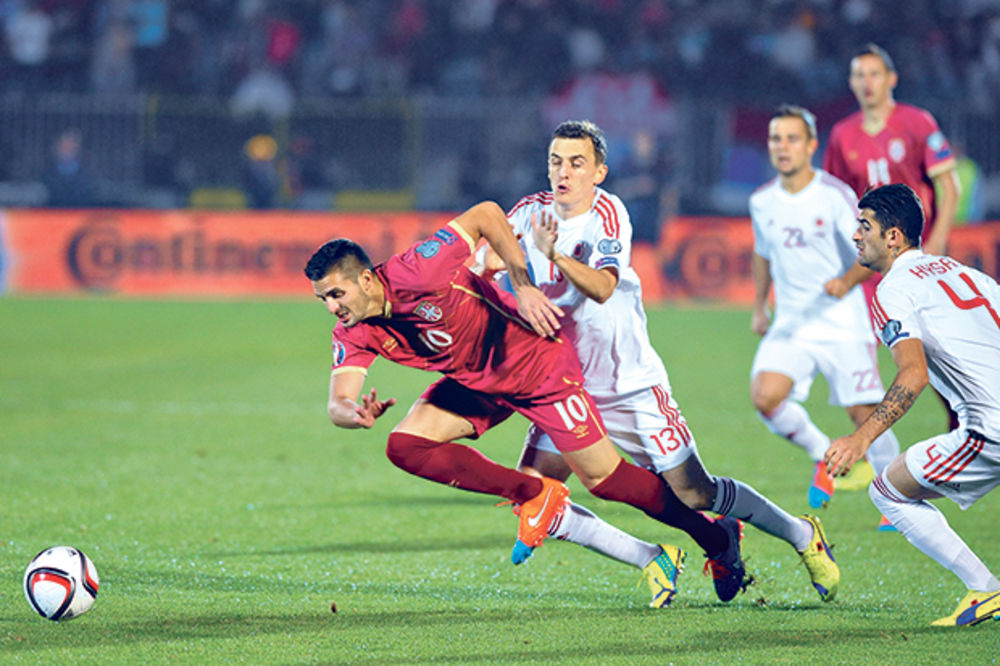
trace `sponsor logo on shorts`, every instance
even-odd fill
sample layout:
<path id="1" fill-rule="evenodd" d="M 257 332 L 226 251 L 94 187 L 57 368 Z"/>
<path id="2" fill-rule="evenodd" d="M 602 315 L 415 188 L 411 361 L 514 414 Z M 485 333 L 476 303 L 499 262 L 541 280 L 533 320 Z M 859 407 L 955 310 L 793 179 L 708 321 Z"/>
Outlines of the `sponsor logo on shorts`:
<path id="1" fill-rule="evenodd" d="M 439 252 L 441 245 L 441 241 L 433 240 L 427 240 L 416 247 L 416 253 L 425 258 L 425 259 L 429 259 L 435 256 Z"/>
<path id="2" fill-rule="evenodd" d="M 575 435 L 577 439 L 581 439 L 586 437 L 589 433 L 589 426 L 585 424 L 580 424 L 575 426 L 572 431 Z"/>
<path id="3" fill-rule="evenodd" d="M 901 331 L 901 324 L 898 320 L 890 319 L 883 327 L 881 333 L 882 342 L 889 348 L 896 340 L 909 337 L 909 333 Z"/>

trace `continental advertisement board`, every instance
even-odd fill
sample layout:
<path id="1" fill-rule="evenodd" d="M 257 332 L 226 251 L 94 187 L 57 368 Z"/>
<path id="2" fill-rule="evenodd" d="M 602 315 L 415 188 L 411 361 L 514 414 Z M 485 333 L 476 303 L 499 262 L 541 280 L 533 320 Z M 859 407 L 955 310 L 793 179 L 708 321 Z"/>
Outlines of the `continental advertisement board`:
<path id="1" fill-rule="evenodd" d="M 352 238 L 366 248 L 376 263 L 428 236 L 454 216 L 449 213 L 387 213 L 383 214 L 264 212 L 132 211 L 110 210 L 7 210 L 0 212 L 0 288 L 5 293 L 66 295 L 92 293 L 138 297 L 310 297 L 302 270 L 311 253 L 326 240 L 340 236 Z M 702 300 L 749 303 L 754 295 L 751 274 L 753 238 L 748 218 L 680 217 L 665 222 L 658 245 L 635 243 L 632 261 L 641 278 L 647 303 L 674 300 Z M 1000 263 L 1000 221 L 955 229 L 951 237 L 949 254 L 996 277 Z"/>

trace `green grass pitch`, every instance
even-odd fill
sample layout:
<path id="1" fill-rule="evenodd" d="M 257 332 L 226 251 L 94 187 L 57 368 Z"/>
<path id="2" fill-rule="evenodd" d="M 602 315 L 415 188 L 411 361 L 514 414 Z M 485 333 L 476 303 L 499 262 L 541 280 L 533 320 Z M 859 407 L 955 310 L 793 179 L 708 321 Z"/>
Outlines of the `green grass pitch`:
<path id="1" fill-rule="evenodd" d="M 570 544 L 549 541 L 523 566 L 508 562 L 517 522 L 508 509 L 494 508 L 495 499 L 432 484 L 394 469 L 383 454 L 386 434 L 433 376 L 377 361 L 367 383 L 401 402 L 372 431 L 337 431 L 325 418 L 331 316 L 310 302 L 157 302 L 106 298 L 42 299 L 0 298 L 0 663 L 621 663 L 988 663 L 1000 656 L 1000 622 L 962 630 L 931 628 L 930 621 L 949 612 L 964 592 L 961 582 L 894 534 L 876 532 L 877 512 L 864 492 L 840 493 L 821 514 L 843 574 L 840 592 L 834 603 L 821 604 L 792 548 L 749 527 L 744 544 L 746 561 L 758 582 L 729 605 L 716 602 L 709 579 L 701 575 L 702 554 L 686 535 L 662 527 L 631 508 L 591 498 L 574 478 L 572 496 L 612 522 L 650 541 L 673 541 L 690 551 L 677 600 L 666 610 L 651 610 L 638 571 Z M 805 512 L 810 467 L 805 454 L 767 432 L 748 403 L 747 375 L 755 346 L 747 310 L 676 306 L 649 310 L 650 330 L 709 471 L 746 480 L 793 513 Z M 57 543 L 80 547 L 96 562 L 103 585 L 91 612 L 69 623 L 50 623 L 33 613 L 20 590 L 24 566 L 38 550 Z M 999 572 L 1000 492 L 965 511 L 938 501 L 953 525 L 994 570 Z M 904 445 L 943 430 L 946 418 L 937 399 L 928 391 L 896 429 Z M 484 453 L 508 465 L 516 462 L 526 422 L 515 416 L 478 443 Z M 818 379 L 808 406 L 819 426 L 834 435 L 847 431 L 847 416 L 826 403 L 826 385 Z M 884 380 L 892 378 L 891 360 L 882 348 Z"/>

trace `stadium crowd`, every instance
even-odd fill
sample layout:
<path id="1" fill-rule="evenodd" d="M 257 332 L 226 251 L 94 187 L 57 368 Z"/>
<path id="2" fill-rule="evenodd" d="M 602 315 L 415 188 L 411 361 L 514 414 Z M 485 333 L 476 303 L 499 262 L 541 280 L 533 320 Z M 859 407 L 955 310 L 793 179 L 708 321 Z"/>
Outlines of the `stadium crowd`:
<path id="1" fill-rule="evenodd" d="M 67 188 L 105 205 L 183 205 L 201 184 L 243 187 L 247 205 L 311 207 L 303 193 L 313 187 L 321 207 L 329 206 L 330 191 L 393 187 L 370 182 L 372 167 L 360 173 L 336 130 L 294 126 L 272 160 L 258 160 L 244 148 L 255 135 L 274 135 L 273 126 L 308 101 L 322 108 L 327 100 L 427 99 L 481 103 L 485 100 L 525 100 L 524 108 L 563 104 L 536 122 L 541 133 L 570 115 L 590 115 L 623 148 L 610 156 L 613 186 L 635 206 L 638 220 L 650 220 L 639 236 L 655 234 L 656 221 L 670 212 L 744 214 L 748 192 L 770 170 L 759 142 L 768 113 L 781 102 L 810 106 L 820 120 L 821 142 L 834 121 L 856 107 L 846 83 L 848 61 L 860 45 L 875 40 L 893 55 L 901 81 L 901 100 L 962 100 L 962 110 L 989 124 L 1000 87 L 1000 0 L 912 1 L 904 12 L 887 0 L 575 0 L 296 0 L 2 0 L 3 47 L 0 51 L 0 99 L 33 99 L 32 93 L 72 93 L 113 102 L 125 93 L 211 101 L 234 119 L 224 141 L 218 129 L 209 130 L 213 140 L 156 123 L 159 134 L 145 137 L 143 183 L 110 183 L 106 165 L 120 155 L 94 156 L 94 132 L 65 121 L 25 136 L 0 135 L 0 144 L 15 155 L 0 181 L 43 181 L 39 158 L 17 157 L 17 151 L 51 154 L 61 131 L 81 129 L 82 163 L 69 173 L 76 182 L 86 173 L 101 186 Z M 460 208 L 486 196 L 505 202 L 535 177 L 538 156 L 527 149 L 534 137 L 507 142 L 485 170 L 452 131 L 449 145 L 411 159 L 435 159 L 434 181 L 414 182 L 414 208 Z M 689 126 L 652 127 L 650 108 L 604 103 L 603 83 L 628 81 L 660 98 L 674 115 L 687 99 L 686 113 L 704 115 L 704 131 L 695 138 Z M 957 144 L 966 136 L 947 125 L 944 129 Z M 726 109 L 716 121 L 704 101 Z M 684 146 L 677 137 L 685 130 L 691 138 Z M 590 75 L 590 87 L 573 85 Z M 716 146 L 706 142 L 726 134 Z"/>
<path id="2" fill-rule="evenodd" d="M 242 89 L 264 88 L 285 97 L 342 95 L 417 94 L 484 96 L 552 90 L 580 70 L 651 71 L 671 90 L 733 97 L 774 94 L 808 104 L 844 93 L 844 67 L 858 44 L 876 40 L 893 54 L 910 95 L 964 96 L 986 112 L 996 104 L 988 90 L 1000 84 L 1000 4 L 994 0 L 912 1 L 902 13 L 894 3 L 877 0 L 721 0 L 706 4 L 689 0 L 597 0 L 566 2 L 552 0 L 304 0 L 290 3 L 262 0 L 7 0 L 0 4 L 5 39 L 0 61 L 4 89 L 36 89 L 69 91 L 237 94 Z"/>

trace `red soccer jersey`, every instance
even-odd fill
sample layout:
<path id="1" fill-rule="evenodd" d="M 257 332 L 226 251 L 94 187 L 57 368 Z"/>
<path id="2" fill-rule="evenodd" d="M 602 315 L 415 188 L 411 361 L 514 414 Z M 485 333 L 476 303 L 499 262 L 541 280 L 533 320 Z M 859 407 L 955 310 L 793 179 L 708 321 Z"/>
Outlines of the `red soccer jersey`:
<path id="1" fill-rule="evenodd" d="M 932 115 L 912 105 L 896 103 L 886 122 L 886 126 L 876 135 L 869 135 L 863 128 L 863 113 L 859 110 L 835 124 L 831 131 L 823 160 L 823 169 L 849 184 L 860 198 L 870 188 L 892 183 L 903 183 L 911 187 L 923 202 L 926 220 L 922 237 L 926 239 L 937 215 L 932 177 L 954 167 L 954 158 L 949 144 Z"/>
<path id="2" fill-rule="evenodd" d="M 517 313 L 516 299 L 466 268 L 464 264 L 473 251 L 472 241 L 457 225 L 449 224 L 430 237 L 375 268 L 375 274 L 384 286 L 387 299 L 387 316 L 367 319 L 348 329 L 338 322 L 333 331 L 333 372 L 369 367 L 378 354 L 404 366 L 439 372 L 468 388 L 511 399 L 540 398 L 566 389 L 568 383 L 582 387 L 583 380 L 579 362 L 571 345 L 560 335 L 557 339 L 540 338 Z"/>

